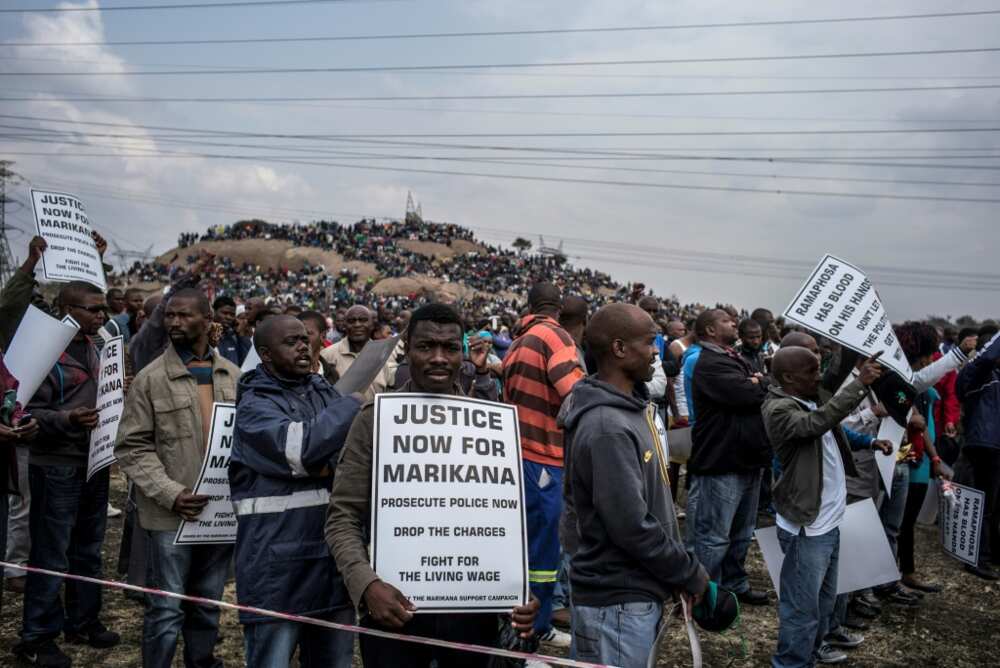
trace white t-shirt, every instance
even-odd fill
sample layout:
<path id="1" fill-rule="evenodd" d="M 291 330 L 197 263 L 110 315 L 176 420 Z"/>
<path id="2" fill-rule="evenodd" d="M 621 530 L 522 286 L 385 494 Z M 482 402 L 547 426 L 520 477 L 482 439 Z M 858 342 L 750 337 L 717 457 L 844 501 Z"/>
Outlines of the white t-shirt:
<path id="1" fill-rule="evenodd" d="M 832 431 L 827 431 L 822 437 L 822 486 L 819 513 L 812 524 L 805 526 L 805 535 L 810 536 L 823 535 L 839 527 L 846 509 L 846 476 L 842 459 L 838 445 Z M 775 517 L 777 525 L 784 530 L 797 535 L 801 525 L 794 524 L 779 514 Z M 798 401 L 813 411 L 817 407 L 813 402 Z"/>

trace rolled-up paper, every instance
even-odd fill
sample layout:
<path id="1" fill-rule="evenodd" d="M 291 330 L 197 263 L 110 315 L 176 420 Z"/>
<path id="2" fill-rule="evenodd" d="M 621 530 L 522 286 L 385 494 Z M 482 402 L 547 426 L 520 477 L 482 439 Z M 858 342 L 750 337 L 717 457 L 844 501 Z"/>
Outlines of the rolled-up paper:
<path id="1" fill-rule="evenodd" d="M 33 305 L 29 305 L 16 331 L 4 358 L 6 366 L 18 381 L 17 400 L 24 406 L 32 398 L 49 372 L 53 367 L 78 331 L 80 327 L 71 319 L 60 321 L 48 315 Z"/>

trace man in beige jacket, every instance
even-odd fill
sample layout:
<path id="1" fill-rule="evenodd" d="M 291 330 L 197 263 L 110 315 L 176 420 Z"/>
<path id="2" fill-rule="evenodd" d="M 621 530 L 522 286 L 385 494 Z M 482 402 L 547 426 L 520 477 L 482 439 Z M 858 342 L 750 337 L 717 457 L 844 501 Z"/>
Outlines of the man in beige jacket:
<path id="1" fill-rule="evenodd" d="M 340 341 L 321 351 L 321 355 L 325 361 L 334 367 L 341 378 L 354 362 L 367 342 L 372 339 L 376 323 L 372 311 L 363 305 L 356 305 L 347 310 L 345 317 L 346 334 Z M 372 383 L 363 394 L 366 401 L 374 399 L 375 394 L 385 392 L 388 387 L 392 386 L 396 370 L 390 366 L 394 362 L 391 356 L 389 361 L 378 373 Z"/>
<path id="2" fill-rule="evenodd" d="M 164 352 L 137 375 L 127 397 L 114 451 L 121 467 L 135 485 L 140 525 L 148 535 L 147 585 L 172 592 L 214 599 L 221 598 L 232 555 L 231 545 L 173 545 L 180 520 L 195 520 L 208 502 L 208 497 L 192 494 L 205 454 L 214 402 L 234 402 L 240 370 L 209 346 L 208 335 L 213 316 L 207 297 L 197 289 L 183 289 L 171 297 L 165 309 L 164 323 L 171 342 Z M 177 599 L 149 595 L 144 620 L 142 650 L 144 668 L 171 667 L 179 633 L 184 635 L 184 664 L 189 668 L 213 667 L 221 664 L 214 655 L 219 613 L 217 608 L 184 605 Z"/>

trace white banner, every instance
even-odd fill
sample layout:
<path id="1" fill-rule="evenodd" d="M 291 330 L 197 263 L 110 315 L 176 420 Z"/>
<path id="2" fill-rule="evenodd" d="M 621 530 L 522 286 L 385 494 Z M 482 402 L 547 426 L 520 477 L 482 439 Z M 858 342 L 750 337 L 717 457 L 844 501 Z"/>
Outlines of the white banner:
<path id="1" fill-rule="evenodd" d="M 372 498 L 372 566 L 382 579 L 396 587 L 414 603 L 418 612 L 506 612 L 528 601 L 527 544 L 520 445 L 516 407 L 463 397 L 429 394 L 393 393 L 376 396 Z"/>
<path id="2" fill-rule="evenodd" d="M 234 403 L 216 403 L 213 407 L 208 447 L 198 479 L 193 489 L 193 494 L 210 496 L 210 500 L 196 521 L 181 521 L 173 544 L 183 545 L 204 544 L 230 544 L 236 541 L 237 521 L 230 497 L 228 471 L 232 445 L 236 408 Z"/>
<path id="3" fill-rule="evenodd" d="M 252 345 L 241 367 L 241 374 L 254 369 L 262 362 L 254 346 Z"/>
<path id="4" fill-rule="evenodd" d="M 48 315 L 33 305 L 29 305 L 16 331 L 4 356 L 4 362 L 10 372 L 19 382 L 17 393 L 17 401 L 26 406 L 78 331 L 79 327 L 70 317 L 61 321 Z"/>
<path id="5" fill-rule="evenodd" d="M 840 528 L 837 590 L 838 594 L 848 593 L 898 580 L 900 576 L 898 569 L 873 500 L 866 499 L 847 506 Z M 777 535 L 777 527 L 773 526 L 755 531 L 757 540 L 776 591 L 780 596 L 780 575 L 784 557 Z"/>
<path id="6" fill-rule="evenodd" d="M 46 240 L 47 248 L 41 259 L 43 277 L 48 281 L 65 282 L 80 280 L 96 285 L 104 292 L 107 288 L 101 258 L 91 235 L 92 229 L 83 203 L 74 195 L 63 193 L 31 189 L 30 193 L 38 235 Z"/>
<path id="7" fill-rule="evenodd" d="M 958 560 L 973 566 L 977 565 L 985 501 L 985 492 L 955 483 L 950 483 L 954 501 L 950 503 L 943 493 L 941 494 L 939 512 L 942 544 L 946 552 Z"/>
<path id="8" fill-rule="evenodd" d="M 897 373 L 908 382 L 912 382 L 913 372 L 896 338 L 881 299 L 872 283 L 860 269 L 832 255 L 825 255 L 783 314 L 786 319 L 811 330 L 867 357 L 882 351 L 880 362 Z"/>
<path id="9" fill-rule="evenodd" d="M 124 339 L 120 336 L 107 340 L 100 354 L 100 369 L 96 407 L 99 413 L 98 426 L 91 431 L 87 471 L 88 480 L 97 472 L 110 465 L 115 461 L 114 448 L 120 420 L 124 407 Z"/>

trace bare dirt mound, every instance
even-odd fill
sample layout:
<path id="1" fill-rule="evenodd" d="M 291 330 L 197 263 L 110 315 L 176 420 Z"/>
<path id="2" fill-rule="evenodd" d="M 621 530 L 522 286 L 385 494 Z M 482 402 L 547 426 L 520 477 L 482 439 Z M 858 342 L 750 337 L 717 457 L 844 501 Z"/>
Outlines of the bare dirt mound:
<path id="1" fill-rule="evenodd" d="M 462 284 L 450 283 L 446 282 L 441 279 L 421 274 L 416 274 L 406 277 L 390 278 L 380 281 L 373 287 L 373 292 L 380 295 L 400 295 L 419 294 L 436 295 L 443 292 L 458 299 L 464 299 L 475 295 L 474 290 Z"/>

